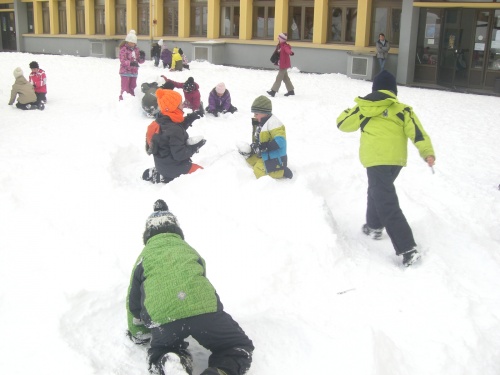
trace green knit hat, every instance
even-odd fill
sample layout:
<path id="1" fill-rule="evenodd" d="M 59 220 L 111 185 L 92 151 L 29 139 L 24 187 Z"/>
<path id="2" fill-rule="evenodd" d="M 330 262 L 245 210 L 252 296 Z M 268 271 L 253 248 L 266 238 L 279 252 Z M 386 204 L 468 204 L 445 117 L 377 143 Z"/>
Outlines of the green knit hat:
<path id="1" fill-rule="evenodd" d="M 258 97 L 257 97 L 252 104 L 251 108 L 251 112 L 253 113 L 272 114 L 272 104 L 271 100 L 267 97 L 263 95 L 262 95 Z"/>

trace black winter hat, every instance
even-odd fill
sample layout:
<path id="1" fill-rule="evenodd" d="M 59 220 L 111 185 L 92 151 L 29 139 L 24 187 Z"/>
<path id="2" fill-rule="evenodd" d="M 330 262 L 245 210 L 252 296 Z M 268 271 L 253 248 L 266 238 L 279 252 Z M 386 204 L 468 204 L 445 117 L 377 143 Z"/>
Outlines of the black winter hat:
<path id="1" fill-rule="evenodd" d="M 32 61 L 29 65 L 30 69 L 39 68 L 39 64 L 35 61 Z"/>
<path id="2" fill-rule="evenodd" d="M 178 48 L 180 49 L 178 51 L 180 55 L 183 55 L 183 51 L 182 48 Z"/>
<path id="3" fill-rule="evenodd" d="M 393 93 L 397 95 L 397 85 L 395 77 L 389 72 L 385 70 L 383 70 L 375 76 L 373 80 L 372 91 L 384 90 L 388 90 L 393 92 Z"/>
<path id="4" fill-rule="evenodd" d="M 196 88 L 193 77 L 189 77 L 186 81 L 183 86 L 183 90 L 187 92 L 191 92 L 195 90 Z"/>
<path id="5" fill-rule="evenodd" d="M 158 199 L 154 204 L 154 211 L 148 218 L 146 222 L 145 230 L 143 235 L 144 245 L 152 237 L 158 234 L 165 233 L 171 233 L 178 234 L 184 240 L 184 236 L 177 219 L 168 209 L 168 206 L 164 200 Z"/>

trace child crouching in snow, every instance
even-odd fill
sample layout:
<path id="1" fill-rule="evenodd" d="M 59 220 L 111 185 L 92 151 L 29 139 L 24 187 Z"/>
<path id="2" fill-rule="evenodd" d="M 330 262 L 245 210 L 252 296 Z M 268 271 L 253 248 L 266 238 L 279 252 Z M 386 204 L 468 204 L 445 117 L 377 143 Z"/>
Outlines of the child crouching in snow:
<path id="1" fill-rule="evenodd" d="M 19 95 L 16 105 L 17 108 L 24 110 L 38 109 L 43 110 L 45 105 L 42 102 L 38 103 L 36 94 L 34 88 L 31 83 L 28 82 L 24 76 L 21 68 L 17 67 L 14 71 L 13 74 L 15 78 L 15 82 L 12 86 L 11 95 L 8 105 L 12 105 L 16 99 L 17 96 Z"/>
<path id="2" fill-rule="evenodd" d="M 133 268 L 127 297 L 128 335 L 135 344 L 146 344 L 151 340 L 151 346 L 148 352 L 150 371 L 158 371 L 161 375 L 178 374 L 192 374 L 192 357 L 187 349 L 188 344 L 185 340 L 189 335 L 211 352 L 207 367 L 200 375 L 243 375 L 250 369 L 254 347 L 252 342 L 232 317 L 226 313 L 214 287 L 206 277 L 206 265 L 204 259 L 185 241 L 183 232 L 176 217 L 170 212 L 166 203 L 162 200 L 157 200 L 154 205 L 154 211 L 147 220 L 143 235 L 144 247 Z"/>
<path id="3" fill-rule="evenodd" d="M 254 113 L 254 118 L 252 118 L 252 144 L 243 144 L 238 146 L 239 152 L 248 159 L 245 160 L 253 167 L 254 174 L 258 178 L 267 175 L 276 179 L 293 177 L 293 173 L 287 166 L 286 139 L 286 134 L 285 127 L 282 123 L 276 116 L 272 114 L 272 104 L 270 99 L 264 96 L 260 96 L 254 100 L 250 110 Z"/>
<path id="4" fill-rule="evenodd" d="M 209 95 L 209 104 L 206 110 L 209 114 L 210 113 L 216 117 L 218 117 L 219 113 L 228 113 L 226 112 L 234 113 L 238 109 L 232 105 L 231 100 L 231 96 L 224 83 L 222 82 L 213 88 Z"/>
<path id="5" fill-rule="evenodd" d="M 189 77 L 184 83 L 175 81 L 168 79 L 164 76 L 162 76 L 167 83 L 172 82 L 175 88 L 182 88 L 184 94 L 185 100 L 183 104 L 184 108 L 188 108 L 193 110 L 193 112 L 197 112 L 202 118 L 204 115 L 203 103 L 201 101 L 201 96 L 198 83 L 195 82 L 193 77 Z"/>
<path id="6" fill-rule="evenodd" d="M 187 130 L 195 120 L 200 118 L 198 114 L 194 112 L 184 117 L 182 102 L 182 97 L 179 93 L 172 90 L 158 89 L 156 95 L 160 111 L 155 121 L 150 124 L 147 130 L 146 139 L 146 149 L 147 153 L 154 156 L 155 167 L 145 170 L 143 174 L 143 179 L 155 183 L 167 183 L 184 174 L 189 174 L 203 168 L 196 164 L 192 163 L 191 158 L 205 144 L 206 140 L 201 138 L 193 142 L 189 137 Z"/>

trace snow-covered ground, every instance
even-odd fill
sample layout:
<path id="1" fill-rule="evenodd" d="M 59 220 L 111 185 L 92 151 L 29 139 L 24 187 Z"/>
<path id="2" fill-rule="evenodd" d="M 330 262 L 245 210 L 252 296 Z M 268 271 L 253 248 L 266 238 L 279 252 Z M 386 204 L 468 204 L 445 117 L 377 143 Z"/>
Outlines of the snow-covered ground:
<path id="1" fill-rule="evenodd" d="M 500 369 L 500 239 L 499 98 L 399 87 L 399 99 L 413 107 L 433 141 L 437 156 L 434 175 L 410 143 L 409 162 L 396 182 L 400 202 L 424 257 L 419 265 L 404 269 L 385 233 L 383 241 L 371 241 L 359 231 L 364 221 L 367 183 L 366 174 L 358 159 L 359 133 L 341 133 L 334 122 L 341 111 L 354 105 L 354 97 L 371 92 L 371 83 L 351 79 L 341 74 L 301 74 L 296 67 L 289 72 L 297 95 L 286 99 L 284 85 L 273 102 L 273 112 L 286 124 L 289 165 L 295 175 L 292 180 L 256 179 L 234 145 L 251 139 L 251 102 L 271 87 L 277 72 L 218 66 L 203 62 L 192 62 L 190 71 L 171 73 L 153 66 L 149 60 L 140 69 L 136 97 L 127 96 L 119 103 L 119 60 L 0 52 L 0 233 L 1 270 L 0 275 L 0 373 L 5 374 L 71 375 L 147 374 L 146 349 L 134 345 L 123 335 L 126 328 L 125 299 L 132 265 L 142 248 L 142 231 L 156 199 L 163 198 L 180 221 L 187 240 L 206 260 L 209 276 L 226 308 L 254 342 L 256 348 L 250 375 L 348 374 L 353 375 L 499 375 Z M 239 112 L 216 118 L 207 116 L 195 122 L 189 135 L 203 135 L 208 141 L 193 160 L 206 169 L 179 178 L 167 185 L 153 185 L 141 180 L 142 171 L 154 164 L 144 150 L 145 130 L 151 120 L 142 115 L 140 83 L 159 80 L 162 74 L 182 82 L 192 75 L 199 84 L 205 104 L 210 90 L 219 82 L 224 81 Z M 27 77 L 31 60 L 37 60 L 48 76 L 48 101 L 45 111 L 23 111 L 7 106 L 15 67 L 22 67 Z M 205 368 L 208 352 L 193 342 L 196 375 Z"/>

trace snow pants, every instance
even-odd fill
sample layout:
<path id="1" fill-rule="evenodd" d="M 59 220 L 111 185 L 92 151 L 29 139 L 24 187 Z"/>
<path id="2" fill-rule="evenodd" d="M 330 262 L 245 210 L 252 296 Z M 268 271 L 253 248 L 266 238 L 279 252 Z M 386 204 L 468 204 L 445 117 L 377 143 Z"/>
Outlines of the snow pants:
<path id="1" fill-rule="evenodd" d="M 181 353 L 188 345 L 184 340 L 190 335 L 201 345 L 211 351 L 208 363 L 209 367 L 215 367 L 224 371 L 229 375 L 243 375 L 250 368 L 254 347 L 252 342 L 230 315 L 221 310 L 214 313 L 209 313 L 177 320 L 152 329 L 151 347 L 148 352 L 151 364 L 156 364 L 164 354 L 170 352 Z"/>
<path id="2" fill-rule="evenodd" d="M 254 175 L 255 173 L 256 178 L 259 178 L 264 176 L 267 174 L 271 177 L 276 179 L 280 179 L 284 177 L 284 169 L 267 173 L 263 159 L 254 154 L 249 157 L 246 160 L 249 165 L 253 167 Z"/>
<path id="3" fill-rule="evenodd" d="M 287 90 L 288 92 L 294 90 L 294 87 L 288 75 L 287 69 L 279 69 L 279 71 L 275 81 L 271 89 L 272 90 L 276 92 L 278 92 L 282 82 L 284 82 Z"/>
<path id="4" fill-rule="evenodd" d="M 137 81 L 137 77 L 135 77 L 121 76 L 121 89 L 120 98 L 124 92 L 126 92 L 133 96 L 135 96 L 134 91 L 137 85 L 136 83 Z"/>
<path id="5" fill-rule="evenodd" d="M 382 165 L 382 166 L 367 167 L 368 185 L 366 219 L 366 224 L 373 229 L 378 229 L 385 228 L 391 240 L 397 256 L 411 249 L 416 246 L 411 229 L 400 207 L 394 184 L 402 168 L 401 166 Z"/>

